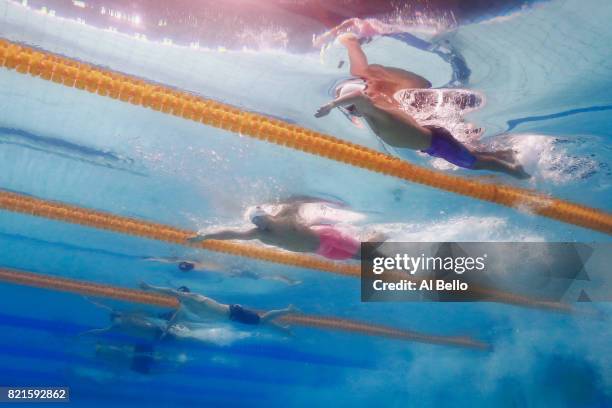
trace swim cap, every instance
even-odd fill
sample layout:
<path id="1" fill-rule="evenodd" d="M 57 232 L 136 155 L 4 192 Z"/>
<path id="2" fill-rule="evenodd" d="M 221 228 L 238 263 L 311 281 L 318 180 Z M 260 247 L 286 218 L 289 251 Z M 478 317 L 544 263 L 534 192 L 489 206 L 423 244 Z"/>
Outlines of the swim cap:
<path id="1" fill-rule="evenodd" d="M 192 263 L 183 261 L 178 264 L 178 267 L 181 271 L 186 272 L 193 270 L 195 265 Z"/>
<path id="2" fill-rule="evenodd" d="M 255 219 L 259 217 L 265 217 L 269 215 L 267 212 L 260 207 L 258 206 L 251 212 L 250 217 L 251 222 L 255 224 Z"/>
<path id="3" fill-rule="evenodd" d="M 337 85 L 335 89 L 335 98 L 341 97 L 356 91 L 362 91 L 366 88 L 366 84 L 362 80 L 357 78 L 346 80 Z M 344 106 L 346 107 L 340 106 L 338 107 L 340 111 L 346 116 L 346 118 L 352 121 L 354 117 L 360 117 L 362 116 L 357 109 L 355 105 Z"/>
<path id="4" fill-rule="evenodd" d="M 185 286 L 182 286 L 177 289 L 179 292 L 186 293 L 190 293 L 190 289 L 189 288 Z"/>
<path id="5" fill-rule="evenodd" d="M 341 97 L 346 95 L 355 91 L 362 91 L 366 88 L 366 84 L 362 80 L 356 79 L 352 79 L 339 84 L 336 88 L 336 97 Z"/>

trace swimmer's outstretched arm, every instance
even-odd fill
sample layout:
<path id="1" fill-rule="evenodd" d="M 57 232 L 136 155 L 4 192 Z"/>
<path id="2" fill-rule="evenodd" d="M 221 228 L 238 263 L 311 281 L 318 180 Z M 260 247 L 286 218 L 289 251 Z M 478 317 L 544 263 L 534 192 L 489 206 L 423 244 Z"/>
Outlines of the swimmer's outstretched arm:
<path id="1" fill-rule="evenodd" d="M 215 240 L 251 240 L 259 238 L 259 230 L 256 228 L 245 231 L 225 230 L 213 233 L 207 234 L 199 234 L 195 236 L 188 239 L 188 242 L 195 243 L 210 239 Z"/>
<path id="2" fill-rule="evenodd" d="M 115 311 L 110 307 L 108 306 L 98 302 L 86 296 L 85 295 L 85 299 L 92 303 L 94 305 L 100 308 L 107 310 L 107 311 L 111 312 Z"/>
<path id="3" fill-rule="evenodd" d="M 338 25 L 332 28 L 319 36 L 315 36 L 313 39 L 313 45 L 315 48 L 319 48 L 325 44 L 325 43 L 330 41 L 337 37 L 340 34 L 345 33 L 350 31 L 362 21 L 358 18 L 351 18 L 344 21 Z"/>
<path id="4" fill-rule="evenodd" d="M 175 257 L 167 258 L 147 257 L 142 260 L 153 262 L 165 263 L 169 264 L 178 262 L 179 261 L 178 258 Z"/>
<path id="5" fill-rule="evenodd" d="M 357 36 L 351 33 L 346 33 L 338 37 L 338 41 L 347 48 L 348 54 L 349 55 L 350 71 L 351 75 L 358 77 L 363 77 L 367 75 L 369 65 L 367 57 L 362 48 Z"/>
<path id="6" fill-rule="evenodd" d="M 345 106 L 352 105 L 356 103 L 365 99 L 363 92 L 359 90 L 356 90 L 347 94 L 337 98 L 325 105 L 324 105 L 318 109 L 314 116 L 318 118 L 328 115 L 331 110 L 339 106 Z"/>
<path id="7" fill-rule="evenodd" d="M 92 329 L 78 334 L 78 336 L 93 335 L 101 334 L 110 331 L 114 326 L 112 325 L 105 328 L 96 329 Z"/>
<path id="8" fill-rule="evenodd" d="M 111 325 L 105 328 L 95 329 L 93 329 L 77 334 L 79 336 L 94 334 L 100 334 L 111 330 L 111 329 L 115 326 Z M 115 310 L 108 306 L 98 302 L 88 297 L 85 297 L 86 301 L 87 300 L 96 306 L 106 310 L 110 312 L 110 313 L 115 312 L 113 311 Z"/>
<path id="9" fill-rule="evenodd" d="M 166 287 L 159 287 L 147 284 L 146 282 L 140 282 L 140 285 L 139 285 L 142 290 L 154 292 L 160 294 L 171 296 L 178 298 L 179 298 L 184 294 L 172 288 Z"/>

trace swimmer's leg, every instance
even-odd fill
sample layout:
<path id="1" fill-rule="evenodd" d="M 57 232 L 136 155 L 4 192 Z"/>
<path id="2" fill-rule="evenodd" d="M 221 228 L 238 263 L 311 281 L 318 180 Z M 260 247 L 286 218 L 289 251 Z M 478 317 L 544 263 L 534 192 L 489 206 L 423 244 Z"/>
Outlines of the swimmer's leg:
<path id="1" fill-rule="evenodd" d="M 486 152 L 488 153 L 477 152 L 471 153 L 475 156 L 476 160 L 473 166 L 474 169 L 481 170 L 487 170 L 505 173 L 519 179 L 527 179 L 531 177 L 523 168 L 519 163 L 510 163 L 503 158 L 507 155 L 503 152 Z"/>
<path id="2" fill-rule="evenodd" d="M 492 152 L 484 150 L 482 151 L 474 151 L 471 153 L 486 155 L 492 155 L 499 159 L 512 164 L 516 163 L 517 159 L 516 158 L 516 152 L 512 149 L 504 149 L 500 150 L 496 150 Z"/>
<path id="3" fill-rule="evenodd" d="M 268 324 L 272 328 L 280 330 L 284 335 L 294 336 L 290 329 L 290 326 L 279 323 L 273 320 L 288 314 L 294 313 L 299 310 L 292 305 L 290 305 L 284 309 L 275 310 L 271 310 L 260 315 L 260 323 L 264 323 Z"/>
<path id="4" fill-rule="evenodd" d="M 263 323 L 269 323 L 270 321 L 288 314 L 294 313 L 298 310 L 293 305 L 289 305 L 287 308 L 283 309 L 271 310 L 264 313 L 260 315 L 260 321 Z"/>
<path id="5" fill-rule="evenodd" d="M 262 279 L 264 279 L 281 282 L 290 286 L 293 286 L 298 285 L 302 283 L 302 281 L 294 279 L 291 278 L 284 275 L 274 275 L 272 276 L 263 276 Z"/>
<path id="6" fill-rule="evenodd" d="M 91 334 L 96 335 L 108 332 L 114 328 L 114 324 L 104 328 L 93 329 L 83 332 L 79 333 L 78 336 L 93 335 Z M 115 310 L 108 306 L 98 302 L 86 296 L 84 298 L 96 306 L 103 309 L 109 311 L 107 312 L 111 313 L 115 312 Z"/>

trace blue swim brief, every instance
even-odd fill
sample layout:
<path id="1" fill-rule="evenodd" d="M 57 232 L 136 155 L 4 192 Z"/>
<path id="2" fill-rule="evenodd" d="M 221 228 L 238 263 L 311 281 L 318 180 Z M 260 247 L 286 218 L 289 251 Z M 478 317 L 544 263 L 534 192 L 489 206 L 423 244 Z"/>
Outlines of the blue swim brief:
<path id="1" fill-rule="evenodd" d="M 431 130 L 432 134 L 431 145 L 428 149 L 421 151 L 431 156 L 441 158 L 457 166 L 469 169 L 473 169 L 477 159 L 469 150 L 453 137 L 449 131 L 441 127 L 433 126 L 423 126 Z"/>
<path id="2" fill-rule="evenodd" d="M 229 316 L 230 320 L 245 324 L 252 325 L 256 325 L 260 323 L 260 316 L 255 312 L 244 308 L 238 304 L 234 304 L 229 306 Z"/>

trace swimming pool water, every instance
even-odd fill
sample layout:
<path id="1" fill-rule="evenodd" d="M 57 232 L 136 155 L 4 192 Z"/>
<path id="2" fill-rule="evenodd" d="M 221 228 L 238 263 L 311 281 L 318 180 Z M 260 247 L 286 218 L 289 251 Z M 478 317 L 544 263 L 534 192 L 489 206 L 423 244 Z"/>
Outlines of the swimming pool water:
<path id="1" fill-rule="evenodd" d="M 265 309 L 280 308 L 292 303 L 306 313 L 344 317 L 436 334 L 470 335 L 493 344 L 494 351 L 485 353 L 300 328 L 291 339 L 222 324 L 217 331 L 203 326 L 198 339 L 169 340 L 157 346 L 159 361 L 153 373 L 144 376 L 129 369 L 124 358 L 104 355 L 96 344 L 120 346 L 135 340 L 111 335 L 96 338 L 77 334 L 109 324 L 107 313 L 83 297 L 5 284 L 0 284 L 0 385 L 71 385 L 73 403 L 85 406 L 255 405 L 280 406 L 328 405 L 441 406 L 604 406 L 612 404 L 611 334 L 609 321 L 572 317 L 496 304 L 360 303 L 358 280 L 186 248 L 0 211 L 0 266 L 133 288 L 142 280 L 159 285 L 185 285 L 219 300 Z M 0 71 L 0 188 L 194 230 L 219 225 L 247 225 L 242 213 L 249 206 L 299 193 L 341 199 L 368 217 L 358 226 L 365 231 L 382 230 L 398 241 L 546 241 L 611 242 L 607 235 L 401 181 L 44 81 L 4 69 Z M 555 0 L 423 38 L 459 50 L 471 70 L 469 86 L 487 97 L 485 107 L 468 115 L 469 120 L 484 128 L 487 143 L 515 148 L 535 177 L 524 186 L 610 211 L 611 65 L 608 54 L 612 11 L 606 1 Z M 379 150 L 384 149 L 368 130 L 356 128 L 338 112 L 317 120 L 312 113 L 330 98 L 329 90 L 348 70 L 337 68 L 342 52 L 336 44 L 323 55 L 273 50 L 196 49 L 147 41 L 36 12 L 11 1 L 0 0 L 0 36 L 273 116 Z M 425 75 L 437 88 L 448 83 L 453 68 L 439 56 L 390 38 L 379 38 L 364 46 L 373 63 L 404 67 Z M 292 287 L 273 281 L 230 278 L 217 274 L 183 275 L 170 265 L 145 262 L 144 257 L 199 257 L 239 270 L 288 275 L 304 282 Z M 413 161 L 426 166 L 439 166 L 416 154 Z M 610 304 L 595 304 L 596 308 L 609 317 Z M 105 301 L 115 307 L 130 310 L 137 306 Z M 471 177 L 483 177 L 454 169 L 444 170 Z M 523 185 L 498 175 L 500 182 Z"/>

